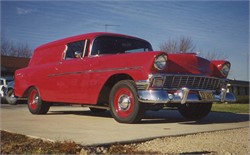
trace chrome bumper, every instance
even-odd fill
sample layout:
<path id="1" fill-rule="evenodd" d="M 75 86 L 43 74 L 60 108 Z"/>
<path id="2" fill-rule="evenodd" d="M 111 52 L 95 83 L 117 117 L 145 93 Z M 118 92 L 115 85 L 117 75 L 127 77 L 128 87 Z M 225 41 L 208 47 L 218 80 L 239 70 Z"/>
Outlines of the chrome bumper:
<path id="1" fill-rule="evenodd" d="M 191 94 L 189 89 L 184 87 L 178 90 L 174 93 L 168 93 L 168 91 L 162 90 L 138 90 L 138 97 L 140 102 L 147 103 L 154 103 L 152 104 L 161 103 L 179 103 L 183 104 L 188 103 L 200 103 L 205 102 L 203 103 L 210 102 L 235 102 L 236 100 L 235 96 L 231 93 L 226 92 L 226 90 L 225 89 L 221 89 L 221 93 L 219 95 L 214 93 L 213 93 L 211 98 L 209 99 L 202 99 L 198 91 L 195 93 L 194 94 L 193 90 Z"/>

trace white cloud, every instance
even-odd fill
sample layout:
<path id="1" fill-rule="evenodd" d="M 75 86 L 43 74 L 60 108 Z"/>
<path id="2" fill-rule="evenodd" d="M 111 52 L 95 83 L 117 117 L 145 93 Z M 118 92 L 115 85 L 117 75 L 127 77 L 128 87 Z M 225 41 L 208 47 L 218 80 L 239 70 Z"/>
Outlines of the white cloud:
<path id="1" fill-rule="evenodd" d="M 16 6 L 16 10 L 17 14 L 21 14 L 19 15 L 24 14 L 29 14 L 35 11 L 33 10 L 35 9 L 28 9 L 17 7 Z"/>

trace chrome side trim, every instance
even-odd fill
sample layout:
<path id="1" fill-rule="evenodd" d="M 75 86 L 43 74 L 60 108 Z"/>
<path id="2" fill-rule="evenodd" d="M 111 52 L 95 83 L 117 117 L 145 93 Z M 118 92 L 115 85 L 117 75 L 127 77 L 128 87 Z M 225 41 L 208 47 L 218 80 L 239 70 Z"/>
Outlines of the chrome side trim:
<path id="1" fill-rule="evenodd" d="M 138 70 L 142 68 L 139 66 L 134 66 L 134 67 L 118 68 L 113 68 L 98 70 L 86 70 L 82 71 L 68 72 L 61 73 L 55 74 L 48 74 L 48 77 L 61 76 L 65 75 L 80 74 L 84 74 L 93 73 L 100 72 L 98 73 L 105 72 L 119 71 L 130 70 Z"/>

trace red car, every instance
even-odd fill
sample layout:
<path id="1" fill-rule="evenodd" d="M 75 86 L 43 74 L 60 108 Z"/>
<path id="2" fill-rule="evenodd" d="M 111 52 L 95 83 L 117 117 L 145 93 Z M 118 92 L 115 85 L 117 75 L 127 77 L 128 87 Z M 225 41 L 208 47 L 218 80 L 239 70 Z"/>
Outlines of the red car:
<path id="1" fill-rule="evenodd" d="M 145 110 L 159 110 L 165 107 L 177 107 L 180 113 L 185 117 L 189 119 L 200 119 L 206 116 L 210 111 L 213 102 L 235 101 L 234 95 L 227 92 L 227 76 L 230 69 L 230 63 L 224 60 L 216 61 L 209 61 L 192 53 L 169 54 L 159 51 L 153 51 L 151 44 L 147 41 L 139 38 L 125 35 L 109 33 L 91 33 L 63 39 L 46 44 L 36 48 L 27 68 L 17 70 L 15 74 L 15 94 L 19 97 L 27 97 L 29 111 L 33 114 L 43 114 L 47 113 L 50 107 L 51 103 L 61 103 L 78 104 L 89 106 L 92 111 L 99 112 L 109 110 L 116 121 L 123 123 L 135 123 L 141 120 Z"/>

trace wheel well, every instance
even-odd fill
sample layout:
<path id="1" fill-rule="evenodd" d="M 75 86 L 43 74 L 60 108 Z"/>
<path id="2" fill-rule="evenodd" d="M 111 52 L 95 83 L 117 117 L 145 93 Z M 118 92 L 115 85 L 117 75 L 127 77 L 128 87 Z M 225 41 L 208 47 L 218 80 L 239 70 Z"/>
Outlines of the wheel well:
<path id="1" fill-rule="evenodd" d="M 112 76 L 106 81 L 106 82 L 101 90 L 99 95 L 98 98 L 97 105 L 101 105 L 108 106 L 109 102 L 109 95 L 112 88 L 116 83 L 122 80 L 132 80 L 134 79 L 130 76 L 126 74 L 116 74 Z"/>
<path id="2" fill-rule="evenodd" d="M 27 88 L 23 94 L 22 97 L 27 98 L 28 96 L 29 90 L 33 87 L 35 86 L 31 86 Z"/>

